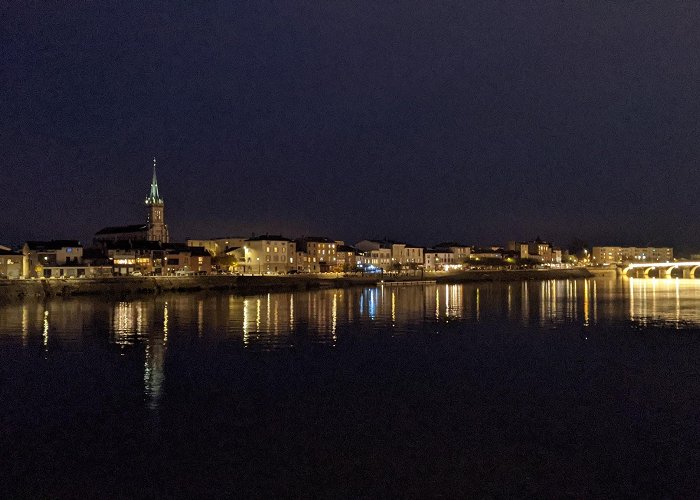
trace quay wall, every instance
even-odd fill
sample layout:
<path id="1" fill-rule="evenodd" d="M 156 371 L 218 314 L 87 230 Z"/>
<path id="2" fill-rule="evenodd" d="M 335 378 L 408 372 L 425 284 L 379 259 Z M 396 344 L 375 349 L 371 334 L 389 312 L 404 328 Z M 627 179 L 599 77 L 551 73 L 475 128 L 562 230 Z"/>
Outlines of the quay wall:
<path id="1" fill-rule="evenodd" d="M 454 283 L 488 281 L 512 281 L 535 280 L 564 279 L 570 279 L 589 278 L 593 276 L 586 268 L 574 268 L 572 269 L 513 270 L 498 270 L 494 271 L 484 270 L 473 270 L 441 275 L 437 275 L 435 279 L 439 283 Z"/>
<path id="2" fill-rule="evenodd" d="M 340 288 L 354 286 L 373 286 L 381 281 L 403 283 L 427 281 L 435 281 L 441 283 L 457 283 L 475 281 L 514 281 L 521 280 L 582 278 L 592 276 L 584 269 L 569 269 L 567 270 L 499 271 L 468 271 L 459 273 L 404 276 L 374 275 L 370 276 L 314 275 L 270 276 L 198 276 L 176 277 L 122 277 L 91 279 L 48 279 L 26 280 L 0 280 L 0 303 L 55 297 L 82 296 L 104 296 L 120 298 L 136 295 L 176 292 L 209 291 L 225 291 L 243 294 L 298 291 L 325 288 Z"/>

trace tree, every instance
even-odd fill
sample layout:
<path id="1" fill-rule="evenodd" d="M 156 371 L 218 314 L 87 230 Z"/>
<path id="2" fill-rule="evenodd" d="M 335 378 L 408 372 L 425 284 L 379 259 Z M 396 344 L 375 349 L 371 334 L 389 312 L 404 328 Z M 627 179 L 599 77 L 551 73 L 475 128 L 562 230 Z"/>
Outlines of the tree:
<path id="1" fill-rule="evenodd" d="M 217 256 L 212 259 L 212 263 L 220 270 L 228 272 L 234 272 L 238 264 L 238 260 L 235 256 L 229 255 L 220 255 L 222 256 Z"/>
<path id="2" fill-rule="evenodd" d="M 568 246 L 569 253 L 579 259 L 584 259 L 588 255 L 590 247 L 588 243 L 581 239 L 576 236 Z"/>

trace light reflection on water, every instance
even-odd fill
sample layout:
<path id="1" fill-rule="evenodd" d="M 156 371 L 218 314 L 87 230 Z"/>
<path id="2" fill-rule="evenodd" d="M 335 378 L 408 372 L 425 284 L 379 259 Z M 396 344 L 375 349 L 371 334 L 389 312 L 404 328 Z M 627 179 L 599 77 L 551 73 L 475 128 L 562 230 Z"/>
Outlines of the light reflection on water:
<path id="1" fill-rule="evenodd" d="M 256 296 L 214 295 L 174 295 L 167 297 L 148 297 L 112 302 L 94 298 L 81 298 L 7 305 L 0 308 L 0 338 L 5 342 L 18 341 L 21 346 L 28 347 L 39 343 L 50 351 L 52 344 L 78 345 L 87 338 L 106 332 L 111 343 L 121 347 L 145 344 L 166 348 L 171 332 L 212 340 L 238 341 L 249 347 L 279 348 L 292 345 L 301 331 L 306 342 L 333 344 L 347 327 L 359 326 L 369 331 L 385 330 L 400 334 L 422 329 L 426 323 L 438 324 L 456 321 L 513 323 L 525 326 L 548 326 L 562 324 L 578 324 L 585 326 L 631 322 L 639 326 L 660 325 L 676 328 L 700 328 L 700 280 L 666 279 L 583 279 L 509 283 L 487 283 L 455 285 L 389 285 L 367 288 L 324 290 L 290 293 L 272 293 Z"/>
<path id="2" fill-rule="evenodd" d="M 0 355 L 8 348 L 37 349 L 46 357 L 54 350 L 82 350 L 93 344 L 107 342 L 122 353 L 136 349 L 143 353 L 143 388 L 146 405 L 153 410 L 158 408 L 164 390 L 166 355 L 169 347 L 188 343 L 235 343 L 244 349 L 269 350 L 294 347 L 300 344 L 324 344 L 334 347 L 344 336 L 373 334 L 398 336 L 423 331 L 435 332 L 444 327 L 477 322 L 541 328 L 585 328 L 597 325 L 632 324 L 642 328 L 653 326 L 683 329 L 700 327 L 700 280 L 664 279 L 583 279 L 509 283 L 477 283 L 458 285 L 386 285 L 377 287 L 325 290 L 252 296 L 220 295 L 175 295 L 111 302 L 95 298 L 80 298 L 8 305 L 0 308 Z"/>
<path id="3" fill-rule="evenodd" d="M 585 326 L 631 322 L 639 326 L 659 325 L 676 328 L 700 328 L 700 280 L 666 279 L 584 279 L 509 283 L 488 283 L 453 285 L 384 285 L 379 287 L 268 294 L 256 296 L 214 295 L 173 295 L 166 297 L 148 297 L 112 302 L 94 298 L 81 298 L 7 305 L 0 308 L 0 338 L 5 342 L 17 342 L 22 346 L 29 347 L 38 343 L 50 351 L 52 344 L 76 345 L 104 331 L 112 344 L 122 347 L 144 344 L 166 348 L 170 333 L 212 340 L 239 341 L 243 346 L 277 348 L 292 345 L 301 331 L 306 342 L 333 344 L 344 329 L 357 326 L 370 331 L 390 331 L 400 334 L 422 329 L 426 323 L 438 324 L 456 321 L 513 323 L 525 326 L 548 326 L 562 324 L 578 324 Z"/>

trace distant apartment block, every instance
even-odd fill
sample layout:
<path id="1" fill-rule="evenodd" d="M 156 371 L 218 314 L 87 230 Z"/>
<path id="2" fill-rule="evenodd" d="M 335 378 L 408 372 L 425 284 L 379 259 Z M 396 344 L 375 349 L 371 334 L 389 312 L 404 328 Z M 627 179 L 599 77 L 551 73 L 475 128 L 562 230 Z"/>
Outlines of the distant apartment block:
<path id="1" fill-rule="evenodd" d="M 591 255 L 591 263 L 600 265 L 605 264 L 632 263 L 637 262 L 669 262 L 673 260 L 673 248 L 667 247 L 627 247 L 607 246 L 605 247 L 593 247 Z"/>

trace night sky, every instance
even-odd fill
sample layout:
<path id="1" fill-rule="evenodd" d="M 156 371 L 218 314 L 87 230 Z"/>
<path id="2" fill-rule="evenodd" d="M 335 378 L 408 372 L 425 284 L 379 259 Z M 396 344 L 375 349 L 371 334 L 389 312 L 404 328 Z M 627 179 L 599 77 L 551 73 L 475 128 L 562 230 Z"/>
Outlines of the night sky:
<path id="1" fill-rule="evenodd" d="M 88 238 L 103 226 L 143 222 L 153 156 L 158 157 L 160 189 L 166 201 L 166 219 L 174 239 L 272 232 L 289 236 L 322 235 L 351 242 L 370 237 L 387 237 L 427 245 L 450 238 L 476 245 L 540 236 L 563 246 L 576 236 L 594 244 L 668 245 L 700 247 L 699 153 L 700 149 L 700 2 L 524 1 L 380 1 L 288 0 L 147 2 L 121 0 L 117 2 L 31 2 L 11 2 L 0 5 L 0 244 L 35 238 Z"/>

